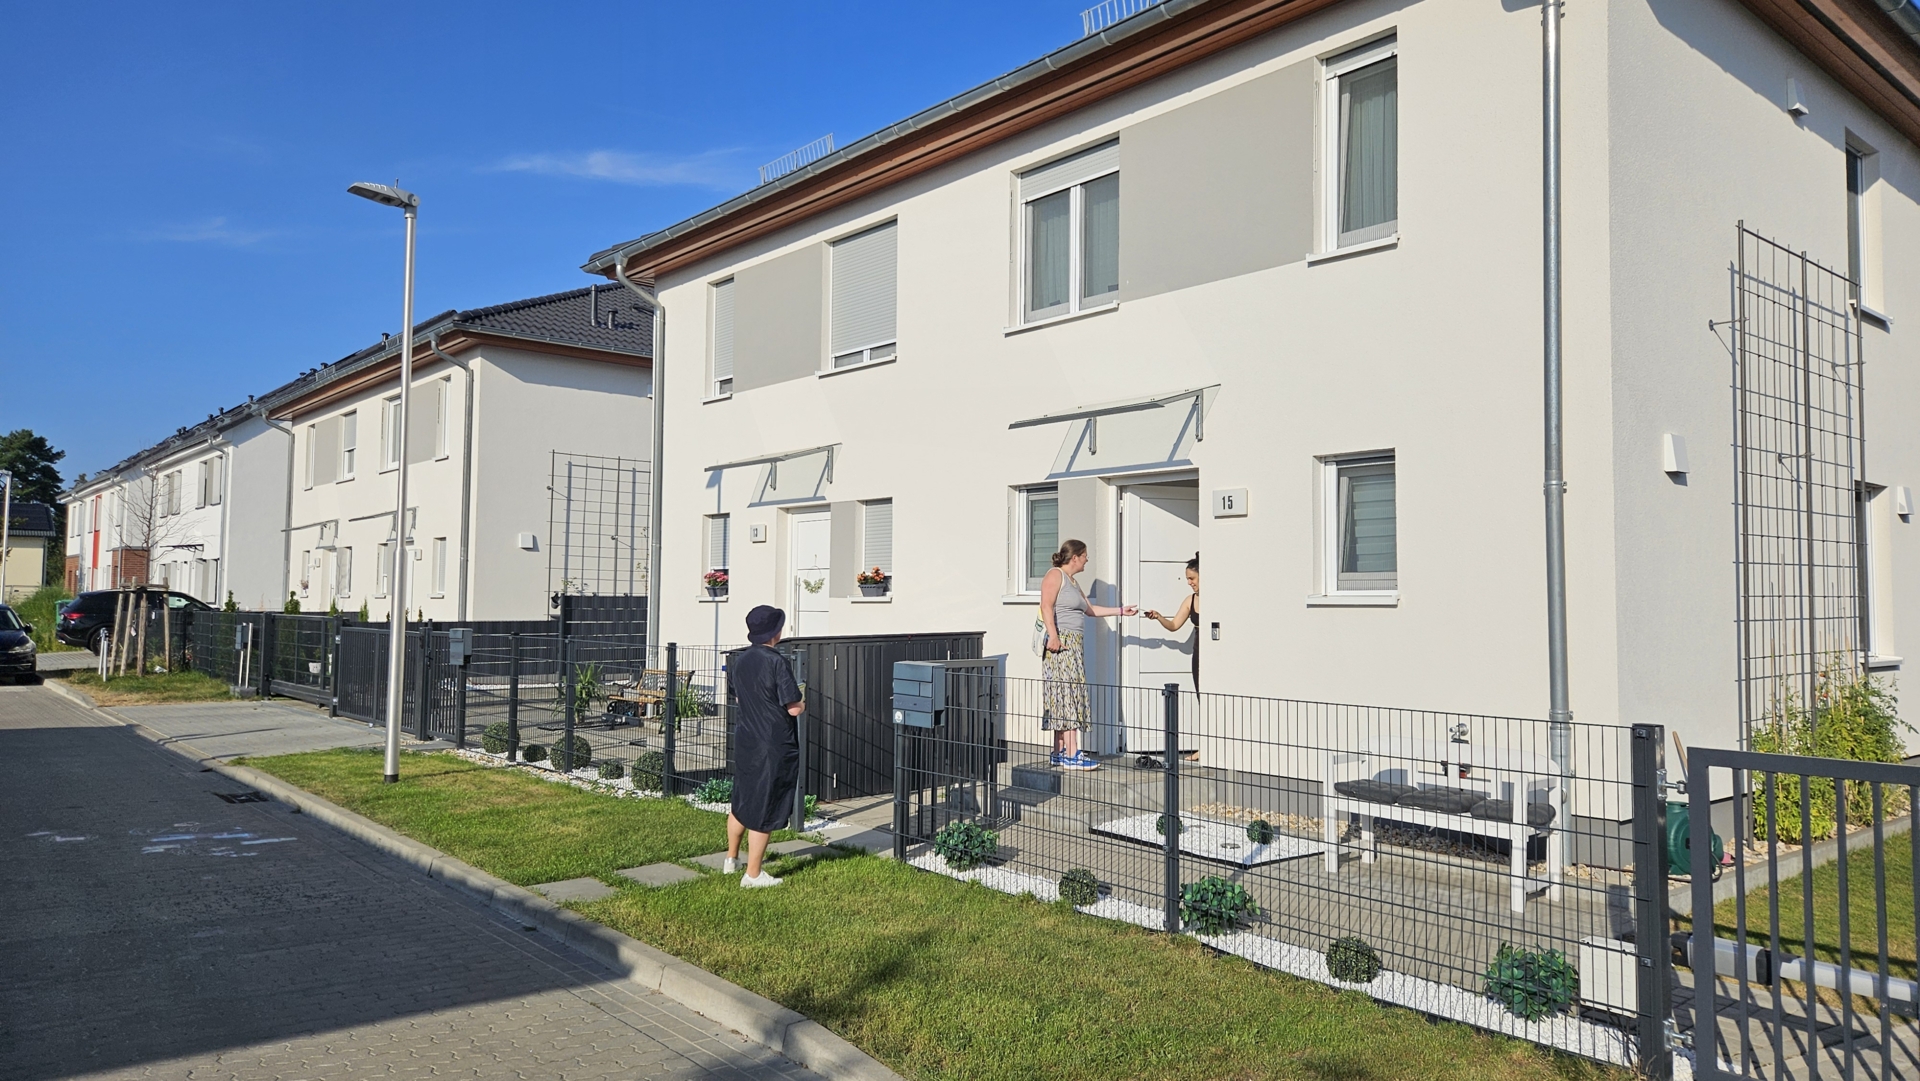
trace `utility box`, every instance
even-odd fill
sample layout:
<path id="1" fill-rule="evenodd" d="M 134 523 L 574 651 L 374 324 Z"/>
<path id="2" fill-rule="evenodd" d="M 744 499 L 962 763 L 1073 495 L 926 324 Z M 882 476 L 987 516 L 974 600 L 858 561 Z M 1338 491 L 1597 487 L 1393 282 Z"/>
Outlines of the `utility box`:
<path id="1" fill-rule="evenodd" d="M 457 667 L 466 667 L 473 650 L 473 629 L 457 627 L 448 629 L 448 658 L 451 665 Z"/>
<path id="2" fill-rule="evenodd" d="M 1581 1003 L 1587 1007 L 1628 1018 L 1634 1017 L 1638 1010 L 1638 989 L 1639 969 L 1636 948 L 1633 943 L 1589 937 L 1582 940 L 1580 947 L 1579 979 Z"/>
<path id="3" fill-rule="evenodd" d="M 895 724 L 924 728 L 944 725 L 947 706 L 945 664 L 935 661 L 896 661 L 893 670 L 893 719 Z"/>

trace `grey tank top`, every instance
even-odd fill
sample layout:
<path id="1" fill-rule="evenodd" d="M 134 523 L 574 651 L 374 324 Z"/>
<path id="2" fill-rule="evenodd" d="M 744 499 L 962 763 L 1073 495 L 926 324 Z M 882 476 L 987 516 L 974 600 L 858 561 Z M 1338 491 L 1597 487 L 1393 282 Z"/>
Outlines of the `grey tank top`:
<path id="1" fill-rule="evenodd" d="M 1084 631 L 1086 619 L 1091 615 L 1089 604 L 1084 593 L 1074 580 L 1063 572 L 1061 585 L 1054 604 L 1055 624 L 1059 634 L 1063 635 Z"/>

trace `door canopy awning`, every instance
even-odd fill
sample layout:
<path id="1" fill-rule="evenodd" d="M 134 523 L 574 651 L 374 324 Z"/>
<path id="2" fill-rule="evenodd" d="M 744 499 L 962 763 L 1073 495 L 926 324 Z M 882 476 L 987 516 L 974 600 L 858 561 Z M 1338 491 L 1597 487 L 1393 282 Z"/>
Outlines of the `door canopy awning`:
<path id="1" fill-rule="evenodd" d="M 827 480 L 831 480 L 832 465 L 839 443 L 820 446 L 768 455 L 764 455 L 721 463 L 705 467 L 705 472 L 715 472 L 740 467 L 764 465 L 776 468 L 780 463 L 794 459 L 825 453 L 826 457 Z"/>
<path id="2" fill-rule="evenodd" d="M 1175 403 L 1189 402 L 1194 418 L 1194 438 L 1196 442 L 1204 441 L 1204 400 L 1209 391 L 1218 389 L 1219 383 L 1168 394 L 1131 399 L 1084 407 L 1066 412 L 1044 415 L 1014 422 L 1008 426 L 1011 430 L 1084 420 L 1088 422 L 1087 433 L 1091 451 L 1098 452 L 1098 420 L 1103 417 L 1165 408 Z"/>

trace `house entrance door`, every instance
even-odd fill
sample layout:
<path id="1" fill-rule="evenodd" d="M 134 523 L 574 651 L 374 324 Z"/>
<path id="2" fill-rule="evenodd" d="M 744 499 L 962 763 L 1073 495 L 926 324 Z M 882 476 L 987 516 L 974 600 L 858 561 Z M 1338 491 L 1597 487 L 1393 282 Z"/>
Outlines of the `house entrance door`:
<path id="1" fill-rule="evenodd" d="M 1150 609 L 1173 615 L 1190 593 L 1184 578 L 1186 562 L 1197 554 L 1199 544 L 1199 502 L 1197 481 L 1131 486 L 1122 492 L 1121 601 L 1139 605 L 1140 615 L 1120 618 L 1123 685 L 1158 688 L 1171 681 L 1192 691 L 1192 626 L 1171 633 L 1144 614 Z M 1156 710 L 1145 716 L 1125 718 L 1128 751 L 1157 750 L 1163 745 L 1162 719 Z"/>
<path id="2" fill-rule="evenodd" d="M 793 513 L 790 520 L 791 550 L 789 564 L 792 580 L 792 620 L 788 636 L 821 636 L 829 633 L 828 584 L 831 566 L 830 558 L 831 526 L 830 512 L 823 510 Z"/>

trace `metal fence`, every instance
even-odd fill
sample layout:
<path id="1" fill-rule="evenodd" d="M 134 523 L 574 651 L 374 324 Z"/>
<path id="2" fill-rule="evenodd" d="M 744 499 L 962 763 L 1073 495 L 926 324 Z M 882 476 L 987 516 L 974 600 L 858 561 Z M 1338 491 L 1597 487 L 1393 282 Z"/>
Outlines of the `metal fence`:
<path id="1" fill-rule="evenodd" d="M 1001 678 L 989 668 L 949 673 L 944 725 L 897 728 L 896 855 L 925 870 L 960 874 L 935 848 L 943 828 L 965 820 L 996 831 L 998 851 L 990 865 L 963 873 L 996 888 L 1054 899 L 1067 872 L 1081 871 L 1099 884 L 1093 914 L 1174 932 L 1204 920 L 1198 883 L 1239 887 L 1258 910 L 1208 944 L 1273 968 L 1332 983 L 1326 952 L 1334 940 L 1361 937 L 1378 958 L 1381 974 L 1359 988 L 1383 1000 L 1619 1064 L 1650 1066 L 1665 1052 L 1666 875 L 1660 859 L 1662 728 L 1574 725 L 1570 772 L 1555 767 L 1548 723 L 1526 719 Z M 1579 1007 L 1525 1021 L 1490 1000 L 1518 964 L 1542 964 L 1553 950 L 1580 979 Z M 1054 765 L 1045 718 L 1122 719 L 1129 727 L 1129 755 L 1103 757 L 1094 771 Z"/>

